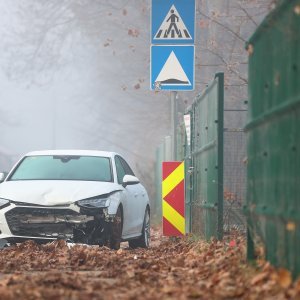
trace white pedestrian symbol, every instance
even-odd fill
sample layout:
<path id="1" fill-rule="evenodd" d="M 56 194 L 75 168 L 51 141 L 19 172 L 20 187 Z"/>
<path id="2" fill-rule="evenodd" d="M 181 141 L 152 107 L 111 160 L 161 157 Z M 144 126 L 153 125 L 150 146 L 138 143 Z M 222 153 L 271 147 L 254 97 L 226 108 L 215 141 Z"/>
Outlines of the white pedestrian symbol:
<path id="1" fill-rule="evenodd" d="M 165 39 L 184 40 L 188 40 L 192 39 L 192 38 L 180 15 L 176 9 L 176 8 L 173 4 L 168 13 L 157 32 L 154 38 L 155 39 Z"/>

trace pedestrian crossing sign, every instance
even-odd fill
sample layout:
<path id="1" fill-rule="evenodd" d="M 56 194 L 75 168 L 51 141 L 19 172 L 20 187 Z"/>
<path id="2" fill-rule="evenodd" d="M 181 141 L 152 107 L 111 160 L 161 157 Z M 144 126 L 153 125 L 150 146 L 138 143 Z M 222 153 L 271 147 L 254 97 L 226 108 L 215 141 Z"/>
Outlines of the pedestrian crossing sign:
<path id="1" fill-rule="evenodd" d="M 152 44 L 194 44 L 195 20 L 195 0 L 152 0 L 151 26 L 152 32 L 151 34 Z"/>
<path id="2" fill-rule="evenodd" d="M 185 91 L 192 90 L 194 89 L 194 45 L 174 45 L 170 46 L 166 45 L 153 45 L 151 48 L 151 90 Z"/>

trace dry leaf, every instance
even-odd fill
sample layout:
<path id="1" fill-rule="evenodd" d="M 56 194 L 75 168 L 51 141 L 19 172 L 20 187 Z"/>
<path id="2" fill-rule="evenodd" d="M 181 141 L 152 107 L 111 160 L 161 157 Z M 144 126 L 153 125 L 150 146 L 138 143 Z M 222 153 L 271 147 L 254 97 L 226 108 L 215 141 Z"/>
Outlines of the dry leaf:
<path id="1" fill-rule="evenodd" d="M 236 245 L 237 245 L 235 240 L 231 240 L 229 243 L 229 247 L 236 247 Z"/>
<path id="2" fill-rule="evenodd" d="M 264 272 L 265 273 L 260 273 L 256 275 L 256 276 L 252 278 L 251 283 L 251 285 L 255 285 L 259 283 L 260 283 L 266 279 L 269 275 L 268 273 Z"/>
<path id="3" fill-rule="evenodd" d="M 277 273 L 278 277 L 278 282 L 280 285 L 282 287 L 286 289 L 287 288 L 291 285 L 292 281 L 292 277 L 290 272 L 287 270 L 282 268 L 280 269 L 279 269 Z"/>
<path id="4" fill-rule="evenodd" d="M 249 44 L 247 47 L 247 51 L 249 56 L 251 56 L 254 52 L 254 48 L 252 44 Z"/>
<path id="5" fill-rule="evenodd" d="M 123 253 L 123 249 L 119 249 L 118 251 L 117 249 L 117 254 L 119 255 Z"/>
<path id="6" fill-rule="evenodd" d="M 132 270 L 127 270 L 126 272 L 129 278 L 131 278 L 135 277 L 135 272 Z"/>
<path id="7" fill-rule="evenodd" d="M 300 5 L 296 5 L 294 8 L 294 10 L 295 14 L 300 15 Z"/>
<path id="8" fill-rule="evenodd" d="M 199 23 L 199 27 L 203 29 L 203 28 L 207 28 L 209 25 L 209 21 L 207 20 L 200 20 Z"/>
<path id="9" fill-rule="evenodd" d="M 296 226 L 295 222 L 288 222 L 286 225 L 286 230 L 289 231 L 295 231 L 296 227 Z"/>
<path id="10" fill-rule="evenodd" d="M 138 37 L 140 33 L 139 30 L 135 29 L 129 29 L 128 31 L 128 35 L 132 36 L 133 37 Z"/>

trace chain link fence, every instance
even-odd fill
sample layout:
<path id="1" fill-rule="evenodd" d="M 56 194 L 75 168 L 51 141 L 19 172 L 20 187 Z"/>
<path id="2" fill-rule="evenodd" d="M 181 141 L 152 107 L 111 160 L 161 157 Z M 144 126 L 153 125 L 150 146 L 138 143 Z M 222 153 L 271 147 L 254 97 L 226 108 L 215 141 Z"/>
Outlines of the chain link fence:
<path id="1" fill-rule="evenodd" d="M 246 190 L 246 164 L 247 160 L 246 147 L 246 135 L 243 128 L 244 128 L 246 120 L 246 110 L 224 110 L 224 116 L 225 120 L 230 117 L 233 117 L 234 119 L 239 121 L 236 127 L 232 128 L 224 128 L 224 172 L 223 191 L 224 195 L 223 214 L 223 228 L 225 236 L 231 236 L 235 234 L 244 235 L 246 234 L 246 220 L 243 209 L 245 204 Z"/>

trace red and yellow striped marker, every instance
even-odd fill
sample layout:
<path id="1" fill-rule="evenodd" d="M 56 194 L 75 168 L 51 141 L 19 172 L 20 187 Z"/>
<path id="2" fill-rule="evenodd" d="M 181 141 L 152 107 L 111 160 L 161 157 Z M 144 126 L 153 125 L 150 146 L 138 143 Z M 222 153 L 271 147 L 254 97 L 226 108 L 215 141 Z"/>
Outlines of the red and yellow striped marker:
<path id="1" fill-rule="evenodd" d="M 163 236 L 181 236 L 185 234 L 185 204 L 184 181 L 184 162 L 163 162 L 162 165 L 162 204 L 163 226 Z"/>

